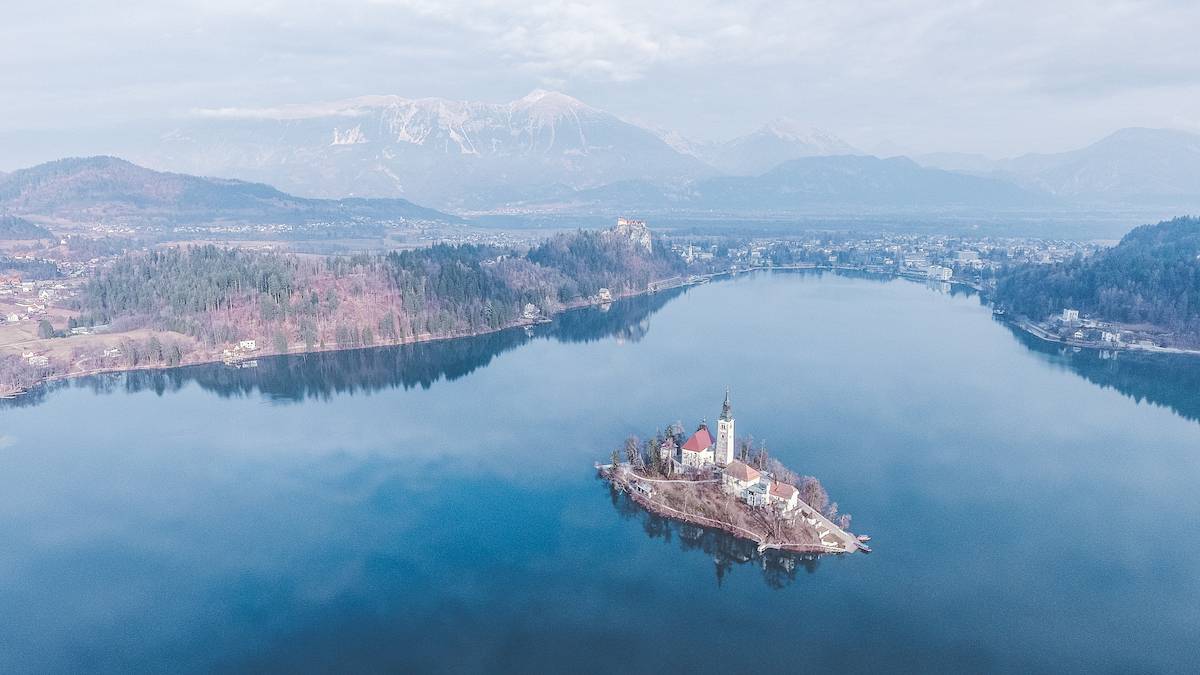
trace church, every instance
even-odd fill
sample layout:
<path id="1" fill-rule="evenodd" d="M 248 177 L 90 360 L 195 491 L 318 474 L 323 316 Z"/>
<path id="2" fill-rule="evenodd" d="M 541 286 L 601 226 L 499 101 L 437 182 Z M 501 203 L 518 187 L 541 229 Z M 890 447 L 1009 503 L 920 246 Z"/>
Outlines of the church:
<path id="1" fill-rule="evenodd" d="M 674 461 L 676 446 L 674 440 L 668 437 L 659 447 L 660 459 L 671 458 L 673 470 L 679 468 L 696 471 L 711 470 L 715 476 L 719 474 L 723 489 L 750 505 L 759 507 L 776 506 L 787 514 L 803 504 L 795 486 L 775 480 L 774 475 L 768 471 L 752 467 L 735 458 L 735 421 L 733 417 L 729 391 L 727 390 L 721 413 L 718 419 L 715 440 L 706 423 L 702 421 L 698 428 L 678 449 L 678 462 Z"/>
<path id="2" fill-rule="evenodd" d="M 734 419 L 732 413 L 729 391 L 727 390 L 721 413 L 717 423 L 717 434 L 715 442 L 706 423 L 702 421 L 699 427 L 680 448 L 680 463 L 686 467 L 701 468 L 708 465 L 726 466 L 734 460 Z"/>

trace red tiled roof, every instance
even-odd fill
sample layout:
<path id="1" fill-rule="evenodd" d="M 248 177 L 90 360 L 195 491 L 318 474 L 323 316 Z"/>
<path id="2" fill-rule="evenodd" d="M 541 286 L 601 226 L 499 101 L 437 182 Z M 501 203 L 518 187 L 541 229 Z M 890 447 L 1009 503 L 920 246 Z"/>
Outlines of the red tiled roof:
<path id="1" fill-rule="evenodd" d="M 706 427 L 701 427 L 688 439 L 682 447 L 684 451 L 701 452 L 710 448 L 713 444 L 713 440 Z"/>
<path id="2" fill-rule="evenodd" d="M 770 488 L 771 495 L 786 500 L 790 500 L 793 496 L 797 494 L 797 489 L 793 486 L 789 484 L 777 482 L 774 482 Z"/>
<path id="3" fill-rule="evenodd" d="M 725 468 L 725 473 L 739 481 L 744 482 L 754 481 L 758 479 L 760 475 L 757 470 L 747 465 L 739 460 L 734 460 Z"/>

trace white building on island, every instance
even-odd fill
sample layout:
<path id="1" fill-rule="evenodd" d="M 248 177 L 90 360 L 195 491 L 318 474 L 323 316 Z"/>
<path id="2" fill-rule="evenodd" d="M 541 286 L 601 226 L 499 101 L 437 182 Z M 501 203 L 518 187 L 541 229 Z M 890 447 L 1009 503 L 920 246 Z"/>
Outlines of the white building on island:
<path id="1" fill-rule="evenodd" d="M 706 424 L 702 422 L 696 432 L 681 446 L 680 461 L 686 467 L 700 468 L 714 463 L 714 442 Z"/>
<path id="2" fill-rule="evenodd" d="M 776 481 L 771 484 L 769 496 L 771 503 L 779 505 L 785 513 L 797 507 L 799 503 L 798 491 L 797 488 L 789 484 Z"/>
<path id="3" fill-rule="evenodd" d="M 722 482 L 725 487 L 736 493 L 747 489 L 759 482 L 761 475 L 759 471 L 739 460 L 733 460 L 725 467 L 722 478 Z"/>

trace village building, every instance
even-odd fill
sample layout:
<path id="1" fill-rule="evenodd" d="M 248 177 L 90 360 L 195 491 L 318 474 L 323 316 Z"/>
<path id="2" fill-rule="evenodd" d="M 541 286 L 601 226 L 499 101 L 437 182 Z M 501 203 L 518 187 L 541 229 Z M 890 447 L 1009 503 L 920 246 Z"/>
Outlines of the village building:
<path id="1" fill-rule="evenodd" d="M 753 506 L 767 506 L 770 502 L 770 486 L 769 479 L 763 479 L 746 488 L 741 495 L 748 505 Z"/>
<path id="2" fill-rule="evenodd" d="M 770 502 L 779 505 L 785 513 L 797 507 L 799 503 L 798 490 L 793 486 L 789 484 L 780 482 L 773 482 L 770 488 Z"/>
<path id="3" fill-rule="evenodd" d="M 733 460 L 725 467 L 722 479 L 723 486 L 736 493 L 740 492 L 759 482 L 761 475 L 759 471 L 738 460 Z"/>
<path id="4" fill-rule="evenodd" d="M 686 467 L 700 468 L 714 463 L 714 442 L 706 424 L 702 422 L 698 428 L 680 449 L 680 462 Z"/>

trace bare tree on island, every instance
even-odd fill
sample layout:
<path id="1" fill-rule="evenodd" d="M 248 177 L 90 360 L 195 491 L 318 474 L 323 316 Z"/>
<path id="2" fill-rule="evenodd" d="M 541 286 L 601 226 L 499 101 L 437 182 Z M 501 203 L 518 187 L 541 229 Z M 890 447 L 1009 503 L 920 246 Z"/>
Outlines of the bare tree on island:
<path id="1" fill-rule="evenodd" d="M 753 436 L 747 436 L 742 438 L 737 442 L 738 448 L 738 459 L 744 463 L 749 463 L 752 449 L 753 449 Z"/>
<path id="2" fill-rule="evenodd" d="M 799 498 L 817 511 L 823 512 L 828 503 L 828 495 L 819 480 L 811 476 L 804 476 L 800 478 L 798 488 Z"/>
<path id="3" fill-rule="evenodd" d="M 631 435 L 626 439 L 624 447 L 626 458 L 631 467 L 635 469 L 643 468 L 643 464 L 640 449 L 640 442 L 637 437 Z"/>

